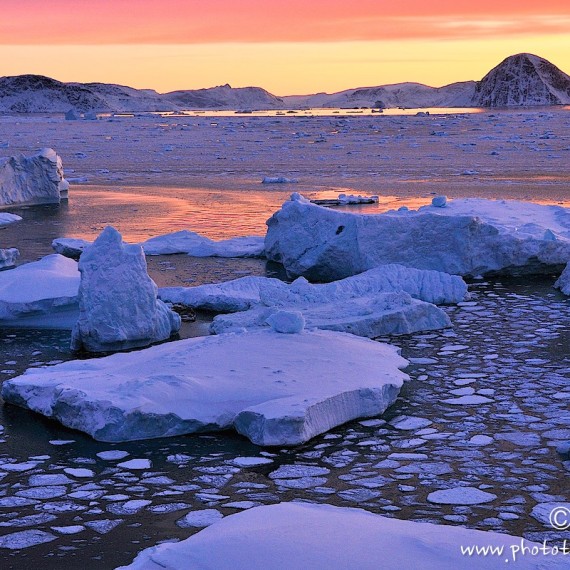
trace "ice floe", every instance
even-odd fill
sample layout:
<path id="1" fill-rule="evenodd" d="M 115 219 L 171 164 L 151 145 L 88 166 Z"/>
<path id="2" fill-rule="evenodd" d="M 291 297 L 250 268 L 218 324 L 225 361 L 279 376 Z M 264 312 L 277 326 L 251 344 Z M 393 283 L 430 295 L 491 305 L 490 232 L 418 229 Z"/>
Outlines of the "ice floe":
<path id="1" fill-rule="evenodd" d="M 216 241 L 191 231 L 183 230 L 169 234 L 154 237 L 140 243 L 146 255 L 159 255 L 183 253 L 196 257 L 262 257 L 264 253 L 264 238 L 259 236 L 245 236 Z"/>
<path id="2" fill-rule="evenodd" d="M 435 491 L 429 494 L 427 498 L 428 502 L 439 504 L 466 505 L 473 505 L 486 503 L 495 500 L 498 496 L 473 487 L 455 487 L 453 488 Z"/>
<path id="3" fill-rule="evenodd" d="M 79 290 L 79 318 L 72 332 L 72 348 L 76 350 L 82 349 L 93 352 L 118 350 L 135 347 L 146 346 L 152 343 L 165 340 L 178 331 L 181 323 L 180 317 L 169 309 L 157 296 L 157 286 L 148 275 L 145 257 L 140 246 L 124 244 L 120 233 L 109 225 L 81 256 L 78 267 L 81 274 Z"/>
<path id="4" fill-rule="evenodd" d="M 4 382 L 1 395 L 6 401 L 29 408 L 104 441 L 123 441 L 233 428 L 259 445 L 296 445 L 351 419 L 379 415 L 394 401 L 406 376 L 400 369 L 407 365 L 394 347 L 344 334 L 325 331 L 296 334 L 280 334 L 269 330 L 243 334 L 232 334 L 183 340 L 154 347 L 139 352 L 120 354 L 89 361 L 73 361 L 46 368 L 28 370 L 24 375 Z"/>
<path id="5" fill-rule="evenodd" d="M 19 250 L 16 248 L 3 248 L 5 249 L 0 248 L 0 269 L 4 269 L 14 267 L 16 261 L 20 254 Z"/>
<path id="6" fill-rule="evenodd" d="M 21 265 L 15 269 L 0 273 L 0 324 L 6 327 L 71 329 L 78 316 L 78 294 L 80 275 L 76 262 L 57 254 L 51 254 L 38 261 Z"/>
<path id="7" fill-rule="evenodd" d="M 562 266 L 570 259 L 570 211 L 560 206 L 549 206 L 506 200 L 460 199 L 448 201 L 442 206 L 424 206 L 415 211 L 393 211 L 376 215 L 362 215 L 335 211 L 312 204 L 296 192 L 269 220 L 265 244 L 267 258 L 282 263 L 290 276 L 302 275 L 310 279 L 330 281 L 359 273 L 376 266 L 391 263 L 467 276 L 475 276 L 493 273 L 516 274 L 545 273 Z"/>
<path id="8" fill-rule="evenodd" d="M 165 301 L 184 304 L 193 308 L 225 312 L 249 311 L 229 316 L 217 316 L 212 326 L 212 331 L 217 333 L 268 326 L 267 320 L 280 310 L 301 312 L 308 328 L 318 328 L 344 331 L 363 336 L 373 337 L 382 334 L 404 334 L 422 330 L 444 328 L 451 324 L 446 314 L 431 303 L 455 303 L 461 301 L 467 293 L 467 286 L 461 278 L 435 271 L 421 270 L 395 265 L 387 265 L 372 269 L 361 274 L 327 284 L 312 284 L 301 277 L 290 285 L 276 279 L 260 277 L 246 277 L 223 283 L 187 288 L 162 288 L 158 295 Z"/>
<path id="9" fill-rule="evenodd" d="M 34 155 L 27 157 L 23 155 L 0 158 L 0 205 L 21 204 L 59 203 L 61 199 L 66 197 L 69 186 L 68 182 L 63 178 L 63 169 L 61 159 L 53 149 L 45 148 Z"/>
<path id="10" fill-rule="evenodd" d="M 176 543 L 165 543 L 143 550 L 130 565 L 120 568 L 134 570 L 168 568 L 200 568 L 204 570 L 248 570 L 252 568 L 270 568 L 274 570 L 304 570 L 309 568 L 339 570 L 354 568 L 361 570 L 396 570 L 420 567 L 425 570 L 441 570 L 494 568 L 515 556 L 517 568 L 534 569 L 544 568 L 561 569 L 566 567 L 565 557 L 548 554 L 536 556 L 516 556 L 521 550 L 521 544 L 531 549 L 541 545 L 510 535 L 474 530 L 456 526 L 421 523 L 385 517 L 359 509 L 302 503 L 282 503 L 274 505 L 257 507 L 226 517 L 187 539 Z M 499 559 L 495 557 L 470 556 L 461 552 L 461 547 L 504 548 L 504 555 Z"/>

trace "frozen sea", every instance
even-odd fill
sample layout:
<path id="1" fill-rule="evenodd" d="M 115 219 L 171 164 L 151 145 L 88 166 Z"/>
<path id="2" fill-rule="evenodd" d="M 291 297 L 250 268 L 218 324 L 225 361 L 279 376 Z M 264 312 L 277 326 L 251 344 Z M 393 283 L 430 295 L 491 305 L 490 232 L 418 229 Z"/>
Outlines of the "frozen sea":
<path id="1" fill-rule="evenodd" d="M 3 568 L 110 568 L 130 562 L 137 552 L 160 541 L 185 538 L 212 520 L 253 506 L 287 500 L 301 500 L 359 507 L 388 516 L 518 534 L 537 541 L 570 538 L 570 531 L 555 532 L 537 513 L 541 504 L 570 502 L 567 482 L 570 468 L 570 301 L 552 288 L 555 276 L 470 282 L 471 300 L 446 309 L 455 327 L 449 330 L 382 339 L 396 344 L 413 364 L 406 370 L 412 378 L 383 418 L 351 422 L 294 449 L 258 448 L 232 432 L 106 445 L 19 408 L 4 405 L 0 410 L 0 556 Z M 379 205 L 351 207 L 353 212 L 372 213 L 404 205 L 427 204 L 435 194 L 521 199 L 570 205 L 570 114 L 565 110 L 543 109 L 535 111 L 417 116 L 356 115 L 109 117 L 94 121 L 64 121 L 60 116 L 0 117 L 0 139 L 4 156 L 51 145 L 61 155 L 72 186 L 68 204 L 7 209 L 25 219 L 0 231 L 0 247 L 19 247 L 24 263 L 51 252 L 50 243 L 56 237 L 94 238 L 108 223 L 116 226 L 130 242 L 181 229 L 191 229 L 214 239 L 265 233 L 265 221 L 294 190 L 316 198 L 334 197 L 340 192 L 380 194 Z M 149 257 L 149 272 L 159 285 L 199 285 L 249 275 L 283 276 L 279 266 L 254 259 L 198 259 L 177 255 Z M 0 380 L 12 378 L 28 368 L 70 359 L 69 332 L 0 330 Z M 493 501 L 473 505 L 453 505 L 427 499 L 432 492 L 470 486 L 497 496 Z M 185 324 L 181 336 L 204 334 L 211 315 L 203 315 L 195 323 Z M 299 179 L 295 184 L 261 185 L 264 175 Z"/>

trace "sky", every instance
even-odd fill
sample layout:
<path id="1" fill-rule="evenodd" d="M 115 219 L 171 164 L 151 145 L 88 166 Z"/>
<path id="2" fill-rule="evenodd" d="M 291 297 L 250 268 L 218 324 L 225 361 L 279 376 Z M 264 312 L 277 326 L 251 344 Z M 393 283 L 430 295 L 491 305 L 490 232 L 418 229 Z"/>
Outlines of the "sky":
<path id="1" fill-rule="evenodd" d="M 479 79 L 506 57 L 524 51 L 544 57 L 570 75 L 570 0 L 407 0 L 403 2 L 380 0 L 126 0 L 1 0 L 0 39 L 0 76 L 30 73 L 46 75 L 62 81 L 98 81 L 154 89 L 160 92 L 207 87 L 229 83 L 235 87 L 260 86 L 277 95 L 302 94 L 411 81 L 439 86 L 458 81 Z"/>

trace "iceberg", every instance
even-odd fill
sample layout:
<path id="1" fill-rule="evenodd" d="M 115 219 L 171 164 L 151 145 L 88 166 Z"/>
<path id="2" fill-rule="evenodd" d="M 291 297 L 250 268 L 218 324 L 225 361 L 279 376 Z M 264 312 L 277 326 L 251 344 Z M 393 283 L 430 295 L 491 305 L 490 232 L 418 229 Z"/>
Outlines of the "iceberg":
<path id="1" fill-rule="evenodd" d="M 216 241 L 191 231 L 183 230 L 160 236 L 154 237 L 140 243 L 146 255 L 159 255 L 183 253 L 196 257 L 264 257 L 264 238 L 260 236 L 245 236 Z"/>
<path id="2" fill-rule="evenodd" d="M 71 349 L 95 352 L 112 351 L 144 346 L 167 339 L 180 329 L 180 317 L 157 298 L 157 286 L 148 275 L 145 258 L 141 246 L 124 244 L 120 233 L 109 225 L 82 254 L 78 266 L 81 276 L 79 288 L 79 318 L 72 332 Z"/>
<path id="3" fill-rule="evenodd" d="M 38 261 L 24 264 L 12 270 L 0 272 L 0 327 L 27 328 L 71 329 L 78 317 L 78 294 L 80 275 L 76 262 L 57 254 L 51 254 Z"/>
<path id="4" fill-rule="evenodd" d="M 253 568 L 280 570 L 326 569 L 331 570 L 398 570 L 419 567 L 423 570 L 478 570 L 502 567 L 510 559 L 519 570 L 537 570 L 542 569 L 561 570 L 568 565 L 563 555 L 541 550 L 543 545 L 510 535 L 455 526 L 403 520 L 387 517 L 356 508 L 338 507 L 330 505 L 290 502 L 252 508 L 246 511 L 228 516 L 183 541 L 163 543 L 143 550 L 132 563 L 117 570 L 185 569 L 216 570 L 249 570 Z M 469 549 L 477 552 L 492 549 L 503 554 L 499 556 L 468 555 Z M 528 553 L 538 552 L 539 556 L 523 555 L 522 547 Z"/>
<path id="5" fill-rule="evenodd" d="M 77 360 L 42 368 L 32 368 L 22 375 L 3 383 L 2 397 L 5 401 L 31 409 L 102 441 L 119 442 L 233 428 L 257 445 L 297 445 L 336 426 L 356 418 L 376 416 L 394 402 L 407 375 L 401 371 L 407 364 L 396 347 L 347 334 L 325 331 L 282 334 L 271 330 L 194 338 L 157 345 L 141 351 L 120 353 L 97 359 Z"/>
<path id="6" fill-rule="evenodd" d="M 59 254 L 72 259 L 78 260 L 85 248 L 93 243 L 86 240 L 75 238 L 57 238 L 52 241 L 52 249 Z"/>
<path id="7" fill-rule="evenodd" d="M 10 268 L 15 266 L 16 259 L 19 257 L 20 253 L 18 249 L 14 248 L 10 248 L 2 249 L 0 247 L 0 269 L 5 269 Z"/>
<path id="8" fill-rule="evenodd" d="M 570 261 L 565 267 L 562 273 L 555 283 L 554 287 L 559 289 L 563 294 L 570 296 Z"/>
<path id="9" fill-rule="evenodd" d="M 23 155 L 0 158 L 0 206 L 12 204 L 31 204 L 58 203 L 67 196 L 69 185 L 64 178 L 62 163 L 61 159 L 52 148 L 44 148 L 34 155 L 27 157 Z"/>
<path id="10" fill-rule="evenodd" d="M 471 277 L 489 274 L 510 274 L 514 275 L 550 272 L 561 268 L 570 258 L 570 210 L 562 207 L 506 200 L 462 199 L 447 201 L 443 206 L 427 205 L 415 211 L 402 210 L 373 215 L 356 214 L 331 210 L 313 204 L 295 192 L 267 222 L 268 228 L 265 243 L 267 259 L 282 263 L 290 276 L 303 276 L 315 281 L 331 281 L 360 273 L 374 267 L 391 263 Z"/>
<path id="11" fill-rule="evenodd" d="M 209 330 L 215 334 L 261 328 L 269 326 L 276 315 L 285 310 L 299 312 L 307 329 L 318 329 L 339 331 L 370 338 L 386 335 L 410 334 L 418 331 L 435 330 L 451 326 L 451 321 L 444 311 L 434 305 L 413 298 L 405 292 L 394 292 L 376 294 L 358 298 L 346 298 L 342 302 L 332 301 L 319 303 L 285 304 L 255 307 L 243 312 L 215 316 Z"/>
<path id="12" fill-rule="evenodd" d="M 17 222 L 22 220 L 23 219 L 19 216 L 14 214 L 0 212 L 0 227 L 5 226 L 11 223 Z"/>
<path id="13" fill-rule="evenodd" d="M 274 278 L 248 276 L 225 282 L 191 287 L 176 287 L 160 288 L 159 297 L 166 302 L 183 304 L 193 308 L 223 313 L 243 311 L 261 303 L 265 305 L 323 304 L 329 302 L 341 303 L 347 299 L 375 295 L 379 293 L 404 291 L 416 299 L 435 304 L 453 304 L 463 301 L 467 293 L 467 286 L 462 278 L 435 271 L 421 270 L 393 264 L 377 267 L 357 275 L 328 284 L 311 284 L 304 278 L 298 278 L 291 285 Z"/>
<path id="14" fill-rule="evenodd" d="M 198 309 L 237 314 L 216 316 L 210 330 L 216 334 L 269 326 L 266 321 L 281 309 L 301 312 L 307 327 L 343 331 L 371 338 L 386 334 L 408 334 L 422 330 L 432 330 L 450 326 L 450 321 L 446 314 L 433 304 L 459 303 L 467 295 L 467 286 L 461 278 L 435 271 L 414 269 L 398 265 L 385 265 L 370 270 L 361 274 L 327 284 L 312 284 L 302 277 L 289 284 L 276 279 L 261 277 L 246 277 L 223 283 L 186 288 L 162 288 L 159 293 L 160 299 L 173 303 L 178 303 Z"/>

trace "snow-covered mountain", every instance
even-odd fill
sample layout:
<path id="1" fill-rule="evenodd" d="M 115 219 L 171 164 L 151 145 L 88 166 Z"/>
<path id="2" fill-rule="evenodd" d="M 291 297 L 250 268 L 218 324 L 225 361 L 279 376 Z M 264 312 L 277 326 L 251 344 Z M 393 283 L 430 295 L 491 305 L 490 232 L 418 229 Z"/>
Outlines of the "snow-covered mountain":
<path id="1" fill-rule="evenodd" d="M 471 102 L 472 106 L 498 107 L 570 104 L 570 77 L 548 61 L 535 55 L 524 53 L 511 56 L 507 58 L 494 68 L 476 85 L 475 92 Z"/>
<path id="2" fill-rule="evenodd" d="M 475 90 L 476 83 L 472 81 L 467 81 L 436 88 L 418 83 L 403 83 L 374 87 L 351 89 L 332 94 L 321 93 L 307 96 L 294 96 L 282 97 L 287 107 L 338 107 L 342 108 L 363 107 L 391 108 L 398 107 L 414 108 L 431 107 L 454 107 L 469 106 Z"/>
<path id="3" fill-rule="evenodd" d="M 225 85 L 206 89 L 173 91 L 162 96 L 165 99 L 172 102 L 182 108 L 187 109 L 197 108 L 236 109 L 242 109 L 246 110 L 284 108 L 284 103 L 283 99 L 275 96 L 263 89 L 258 87 L 233 88 L 228 84 Z"/>
<path id="4" fill-rule="evenodd" d="M 101 83 L 64 83 L 40 75 L 25 75 L 10 77 L 0 77 L 0 112 L 30 113 L 35 112 L 121 112 L 176 111 L 187 109 L 223 109 L 246 110 L 321 107 L 387 107 L 423 108 L 428 107 L 466 107 L 471 106 L 490 107 L 570 104 L 570 77 L 546 60 L 532 54 L 519 54 L 507 58 L 491 71 L 479 82 L 472 81 L 460 82 L 436 88 L 417 83 L 405 83 L 345 90 L 337 93 L 278 97 L 259 87 L 233 88 L 228 84 L 212 88 L 177 91 L 161 94 L 153 90 Z"/>

